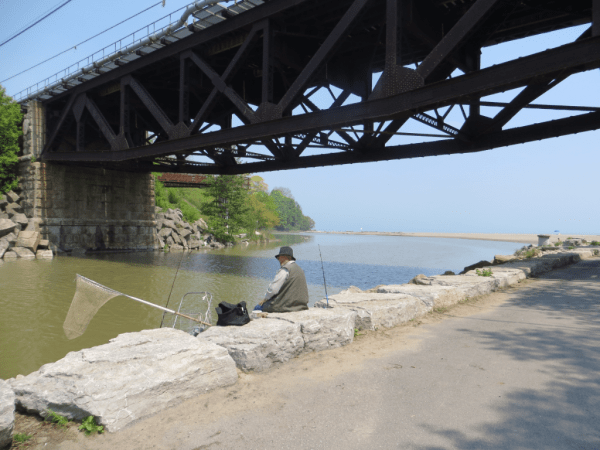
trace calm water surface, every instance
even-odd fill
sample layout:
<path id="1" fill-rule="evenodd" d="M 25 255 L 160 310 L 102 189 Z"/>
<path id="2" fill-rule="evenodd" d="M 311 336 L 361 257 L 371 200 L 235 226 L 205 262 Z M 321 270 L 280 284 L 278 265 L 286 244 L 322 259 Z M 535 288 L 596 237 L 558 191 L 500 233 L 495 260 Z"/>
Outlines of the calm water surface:
<path id="1" fill-rule="evenodd" d="M 495 254 L 511 254 L 523 244 L 486 241 L 388 236 L 307 234 L 303 235 L 278 235 L 281 242 L 220 250 L 189 253 L 170 253 L 154 252 L 109 254 L 78 257 L 59 257 L 49 261 L 0 261 L 0 378 L 4 379 L 38 370 L 41 365 L 58 360 L 69 352 L 105 343 L 121 333 L 159 327 L 162 317 L 162 311 L 118 296 L 100 309 L 82 336 L 73 340 L 66 339 L 62 326 L 75 291 L 74 277 L 79 274 L 118 291 L 161 305 L 176 309 L 183 294 L 192 291 L 210 291 L 214 297 L 213 309 L 221 301 L 236 303 L 245 299 L 250 309 L 260 300 L 279 266 L 274 256 L 281 245 L 292 245 L 295 255 L 307 278 L 311 304 L 325 297 L 319 247 L 323 257 L 328 294 L 332 295 L 351 285 L 366 289 L 382 284 L 397 284 L 406 282 L 419 273 L 432 275 L 451 270 L 457 273 L 465 266 L 483 259 L 492 259 Z M 169 301 L 169 294 L 175 278 L 175 284 Z"/>

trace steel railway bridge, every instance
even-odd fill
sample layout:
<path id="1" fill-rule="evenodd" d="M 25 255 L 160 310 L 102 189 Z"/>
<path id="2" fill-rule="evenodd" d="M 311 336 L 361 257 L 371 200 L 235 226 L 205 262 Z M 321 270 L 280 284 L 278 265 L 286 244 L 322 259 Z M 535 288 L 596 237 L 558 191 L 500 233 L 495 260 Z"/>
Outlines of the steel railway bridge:
<path id="1" fill-rule="evenodd" d="M 600 128 L 600 108 L 536 104 L 535 100 L 575 73 L 600 68 L 600 0 L 243 0 L 239 2 L 205 2 L 188 23 L 168 34 L 85 69 L 76 77 L 66 77 L 21 101 L 40 100 L 45 110 L 47 129 L 41 160 L 73 165 L 141 172 L 175 172 L 195 174 L 235 174 L 474 152 L 592 130 Z M 481 66 L 481 48 L 587 23 L 586 31 L 574 41 L 546 51 L 485 68 Z M 508 122 L 524 108 L 544 108 L 578 113 L 571 117 L 505 129 Z M 402 127 L 411 119 L 431 127 L 438 140 L 390 146 L 390 138 L 403 135 Z M 482 101 L 483 97 L 517 88 L 523 88 L 512 101 L 503 103 Z M 451 110 L 461 111 L 462 126 L 454 127 L 445 122 Z M 314 96 L 324 92 L 331 96 L 328 108 L 318 104 Z M 488 118 L 480 113 L 486 105 L 500 108 L 496 115 Z M 379 80 L 373 84 L 373 74 L 381 72 Z"/>

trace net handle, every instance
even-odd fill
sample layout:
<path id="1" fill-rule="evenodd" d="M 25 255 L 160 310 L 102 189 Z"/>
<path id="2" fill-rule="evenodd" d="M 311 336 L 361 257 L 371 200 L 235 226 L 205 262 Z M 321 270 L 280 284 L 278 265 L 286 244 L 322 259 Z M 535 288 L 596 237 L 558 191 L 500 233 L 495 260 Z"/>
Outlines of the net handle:
<path id="1" fill-rule="evenodd" d="M 85 277 L 78 275 L 81 278 L 87 282 L 103 289 L 111 292 L 128 298 L 155 308 L 177 315 L 196 322 L 200 323 L 204 325 L 211 326 L 211 324 L 205 322 L 200 320 L 164 307 L 146 301 L 120 292 L 106 287 Z"/>

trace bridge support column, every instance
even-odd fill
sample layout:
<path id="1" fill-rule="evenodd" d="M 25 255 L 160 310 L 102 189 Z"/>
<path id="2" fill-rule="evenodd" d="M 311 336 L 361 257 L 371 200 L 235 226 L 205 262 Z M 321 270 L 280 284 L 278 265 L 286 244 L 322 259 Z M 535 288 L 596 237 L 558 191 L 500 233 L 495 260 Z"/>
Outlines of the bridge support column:
<path id="1" fill-rule="evenodd" d="M 154 177 L 147 173 L 135 173 L 87 167 L 82 167 L 38 161 L 45 142 L 45 114 L 43 105 L 38 102 L 29 102 L 24 123 L 23 155 L 18 166 L 19 186 L 23 200 L 21 204 L 27 217 L 36 219 L 43 239 L 48 239 L 53 247 L 65 251 L 80 248 L 86 250 L 151 250 L 156 248 Z"/>

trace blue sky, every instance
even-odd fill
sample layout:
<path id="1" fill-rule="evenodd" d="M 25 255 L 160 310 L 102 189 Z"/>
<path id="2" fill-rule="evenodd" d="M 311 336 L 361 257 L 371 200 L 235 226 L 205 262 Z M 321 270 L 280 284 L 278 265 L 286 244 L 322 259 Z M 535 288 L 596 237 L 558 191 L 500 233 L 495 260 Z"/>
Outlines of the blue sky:
<path id="1" fill-rule="evenodd" d="M 560 230 L 561 234 L 600 234 L 600 212 L 596 180 L 600 169 L 600 156 L 597 150 L 600 132 L 596 131 L 467 155 L 445 156 L 264 173 L 260 174 L 271 188 L 281 186 L 289 188 L 305 213 L 314 219 L 318 230 L 353 230 L 512 233 L 546 233 Z M 82 46 L 72 46 L 158 2 L 103 0 L 99 2 L 72 0 L 69 4 L 30 30 L 0 48 L 0 81 L 69 48 L 69 52 L 24 74 L 3 83 L 11 95 L 63 69 L 109 44 L 186 5 L 187 1 L 166 0 L 166 7 L 157 6 Z M 482 59 L 484 67 L 573 42 L 586 27 L 579 27 L 483 49 Z M 600 106 L 599 71 L 595 70 L 571 77 L 538 99 L 535 103 Z M 16 0 L 3 0 L 0 4 L 0 43 L 64 2 L 32 0 L 26 3 Z M 571 115 L 552 111 L 529 110 L 520 112 L 506 128 L 564 117 Z M 410 120 L 401 132 L 437 133 L 432 129 Z M 491 97 L 483 100 L 509 101 L 520 91 L 516 90 Z M 448 117 L 449 123 L 460 127 L 460 111 L 453 111 Z M 389 145 L 416 142 L 406 137 L 395 137 Z M 320 93 L 312 100 L 325 105 L 330 99 Z M 482 114 L 492 116 L 499 110 L 492 108 L 482 108 Z M 179 13 L 172 16 L 174 22 L 179 17 Z"/>

